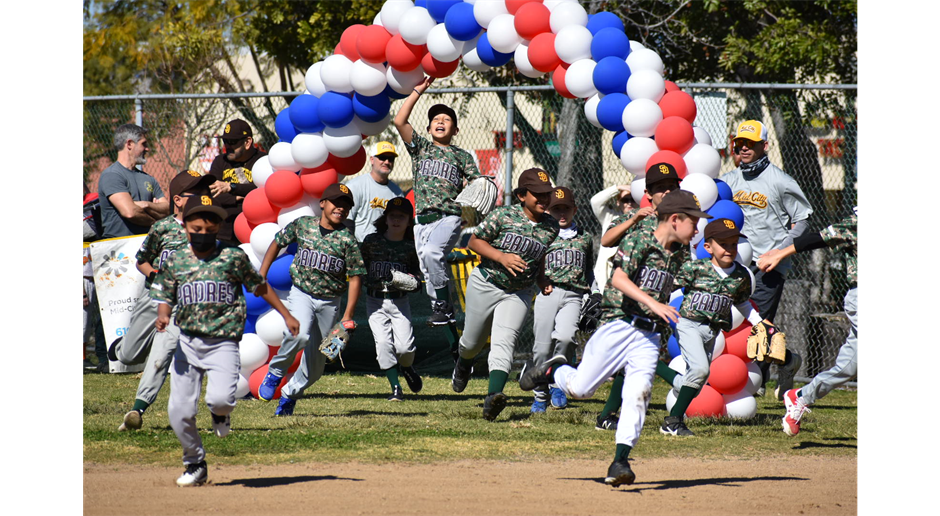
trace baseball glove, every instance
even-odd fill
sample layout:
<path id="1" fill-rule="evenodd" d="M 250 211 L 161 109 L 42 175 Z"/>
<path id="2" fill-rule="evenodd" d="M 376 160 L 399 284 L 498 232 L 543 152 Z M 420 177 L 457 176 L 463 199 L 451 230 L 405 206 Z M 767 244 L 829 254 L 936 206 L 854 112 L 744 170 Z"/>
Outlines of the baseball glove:
<path id="1" fill-rule="evenodd" d="M 324 338 L 319 346 L 319 350 L 328 360 L 332 364 L 338 357 L 345 368 L 342 362 L 341 352 L 344 350 L 351 338 L 351 334 L 356 328 L 356 323 L 352 320 L 338 322 Z"/>
<path id="2" fill-rule="evenodd" d="M 398 270 L 391 270 L 391 278 L 389 284 L 390 287 L 403 292 L 414 292 L 418 290 L 420 286 L 420 284 L 414 276 Z"/>
<path id="3" fill-rule="evenodd" d="M 602 296 L 598 292 L 584 297 L 580 311 L 580 316 L 578 324 L 579 330 L 588 333 L 593 332 L 598 327 L 601 314 L 601 304 Z"/>
<path id="4" fill-rule="evenodd" d="M 750 334 L 747 340 L 747 353 L 748 357 L 760 362 L 768 362 L 774 364 L 783 364 L 785 359 L 786 349 L 786 345 L 785 334 L 773 325 L 763 321 L 752 327 Z"/>
<path id="5" fill-rule="evenodd" d="M 473 180 L 461 192 L 456 198 L 455 201 L 463 206 L 474 207 L 483 218 L 495 207 L 498 193 L 497 187 L 491 178 L 484 176 Z"/>

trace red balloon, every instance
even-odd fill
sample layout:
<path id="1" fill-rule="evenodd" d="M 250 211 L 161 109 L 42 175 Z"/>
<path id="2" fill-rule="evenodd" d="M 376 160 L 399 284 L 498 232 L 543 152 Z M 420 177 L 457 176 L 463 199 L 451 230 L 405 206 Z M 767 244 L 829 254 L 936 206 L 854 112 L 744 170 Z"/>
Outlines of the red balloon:
<path id="1" fill-rule="evenodd" d="M 249 242 L 251 232 L 257 225 L 249 222 L 243 211 L 235 219 L 233 227 L 236 238 L 243 243 Z"/>
<path id="2" fill-rule="evenodd" d="M 667 89 L 667 93 L 661 99 L 658 104 L 662 111 L 664 119 L 673 116 L 679 117 L 693 124 L 697 114 L 697 108 L 691 95 L 680 90 L 669 92 Z"/>
<path id="3" fill-rule="evenodd" d="M 732 354 L 720 356 L 713 360 L 710 366 L 710 371 L 708 382 L 715 390 L 722 394 L 734 394 L 738 392 L 746 386 L 748 379 L 748 372 L 746 363 L 737 356 Z"/>
<path id="4" fill-rule="evenodd" d="M 261 384 L 269 369 L 270 358 L 275 356 L 279 348 L 269 347 L 271 351 L 270 357 L 267 363 L 261 366 L 250 374 L 249 379 L 249 386 L 251 394 L 256 398 L 260 399 L 258 392 Z M 281 390 L 291 378 L 293 374 L 299 367 L 303 355 L 303 351 L 297 353 L 296 357 L 279 384 L 272 399 L 279 399 L 281 396 Z"/>
<path id="5" fill-rule="evenodd" d="M 551 33 L 550 18 L 550 10 L 539 1 L 528 1 L 519 7 L 514 20 L 514 26 L 518 34 L 523 38 L 527 40 L 531 40 L 541 33 Z M 507 2 L 508 9 L 510 2 Z"/>
<path id="6" fill-rule="evenodd" d="M 415 194 L 414 190 L 412 187 L 405 196 L 405 198 L 409 200 L 413 206 L 414 214 L 415 218 L 417 215 L 416 211 Z"/>
<path id="7" fill-rule="evenodd" d="M 342 52 L 341 43 L 337 43 L 337 44 L 334 49 L 334 55 L 346 55 Z"/>
<path id="8" fill-rule="evenodd" d="M 411 71 L 421 64 L 422 58 L 427 52 L 426 45 L 413 45 L 403 40 L 400 34 L 396 34 L 389 39 L 386 45 L 385 52 L 387 62 L 390 67 L 400 71 Z"/>
<path id="9" fill-rule="evenodd" d="M 640 204 L 640 208 L 651 207 L 651 202 L 648 197 L 644 194 L 641 200 Z"/>
<path id="10" fill-rule="evenodd" d="M 300 201 L 303 196 L 303 190 L 300 179 L 296 173 L 288 171 L 276 171 L 269 176 L 265 182 L 264 188 L 268 201 L 272 204 L 283 208 L 292 206 Z"/>
<path id="11" fill-rule="evenodd" d="M 422 58 L 421 63 L 423 69 L 426 75 L 436 78 L 443 78 L 449 76 L 455 72 L 459 64 L 459 58 L 451 62 L 442 62 L 436 59 L 429 53 Z"/>
<path id="12" fill-rule="evenodd" d="M 338 182 L 338 172 L 329 164 L 325 164 L 314 169 L 302 169 L 300 177 L 303 189 L 308 194 L 319 199 L 325 189 L 329 186 Z"/>
<path id="13" fill-rule="evenodd" d="M 709 385 L 705 385 L 696 397 L 692 400 L 685 413 L 687 417 L 720 417 L 726 414 L 726 409 L 724 400 L 722 396 L 719 392 Z"/>
<path id="14" fill-rule="evenodd" d="M 242 209 L 244 214 L 249 222 L 253 224 L 258 225 L 269 222 L 277 223 L 277 216 L 281 208 L 271 204 L 267 198 L 264 188 L 256 188 L 247 194 L 243 202 Z M 243 240 L 244 243 L 249 240 Z"/>
<path id="15" fill-rule="evenodd" d="M 392 37 L 390 33 L 381 25 L 371 25 L 363 28 L 359 33 L 356 43 L 356 49 L 361 58 L 366 61 L 374 63 L 382 63 L 386 61 L 386 48 L 389 41 Z"/>
<path id="16" fill-rule="evenodd" d="M 565 81 L 565 75 L 569 65 L 562 63 L 556 67 L 551 76 L 551 81 L 556 91 L 564 97 L 573 99 L 578 98 L 568 90 Z"/>
<path id="17" fill-rule="evenodd" d="M 345 175 L 349 175 L 357 173 L 362 170 L 366 162 L 366 152 L 364 147 L 360 147 L 360 149 L 352 156 L 346 158 L 338 157 L 332 154 L 328 155 L 327 161 L 338 174 Z"/>
<path id="18" fill-rule="evenodd" d="M 673 82 L 668 80 L 665 80 L 665 90 L 668 94 L 668 92 L 676 91 L 680 90 L 678 86 Z"/>
<path id="19" fill-rule="evenodd" d="M 340 40 L 340 44 L 343 54 L 352 61 L 355 61 L 361 59 L 357 47 L 357 41 L 360 33 L 366 26 L 362 24 L 355 24 L 346 28 L 343 33 Z"/>
<path id="20" fill-rule="evenodd" d="M 537 70 L 543 72 L 553 72 L 562 62 L 555 51 L 554 44 L 556 35 L 550 32 L 546 32 L 537 35 L 530 41 L 528 49 L 528 56 L 530 64 Z"/>
<path id="21" fill-rule="evenodd" d="M 523 16 L 525 15 L 520 9 L 528 4 L 535 4 L 544 7 L 543 0 L 506 0 L 505 4 L 507 9 L 509 13 L 518 16 Z"/>
<path id="22" fill-rule="evenodd" d="M 724 333 L 725 337 L 725 353 L 721 356 L 728 355 L 736 356 L 741 359 L 746 363 L 752 361 L 747 355 L 747 339 L 750 333 L 752 326 L 746 319 L 742 324 L 732 331 Z"/>
<path id="23" fill-rule="evenodd" d="M 664 150 L 670 150 L 680 154 L 687 152 L 695 143 L 694 132 L 691 123 L 684 118 L 677 116 L 670 116 L 662 120 L 655 129 L 654 138 L 659 149 Z"/>
<path id="24" fill-rule="evenodd" d="M 647 171 L 652 165 L 665 162 L 670 164 L 675 167 L 680 180 L 684 178 L 687 174 L 687 167 L 681 155 L 671 150 L 660 150 L 652 155 L 648 160 L 646 164 Z M 659 145 L 658 140 L 656 145 Z"/>

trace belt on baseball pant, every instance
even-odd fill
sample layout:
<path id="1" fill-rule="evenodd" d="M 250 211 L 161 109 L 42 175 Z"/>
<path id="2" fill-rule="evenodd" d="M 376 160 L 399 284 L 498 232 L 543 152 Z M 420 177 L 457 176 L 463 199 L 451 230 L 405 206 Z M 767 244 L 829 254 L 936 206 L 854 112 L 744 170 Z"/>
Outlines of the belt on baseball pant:
<path id="1" fill-rule="evenodd" d="M 641 330 L 658 333 L 663 333 L 667 330 L 665 326 L 648 318 L 629 314 L 625 314 L 624 320 L 636 328 Z"/>
<path id="2" fill-rule="evenodd" d="M 419 224 L 429 224 L 441 219 L 446 215 L 442 212 L 434 209 L 428 209 L 417 215 L 416 219 Z"/>
<path id="3" fill-rule="evenodd" d="M 366 294 L 374 298 L 385 299 L 398 299 L 406 296 L 408 294 L 405 292 L 398 291 L 392 292 L 386 292 L 375 290 L 368 290 Z"/>

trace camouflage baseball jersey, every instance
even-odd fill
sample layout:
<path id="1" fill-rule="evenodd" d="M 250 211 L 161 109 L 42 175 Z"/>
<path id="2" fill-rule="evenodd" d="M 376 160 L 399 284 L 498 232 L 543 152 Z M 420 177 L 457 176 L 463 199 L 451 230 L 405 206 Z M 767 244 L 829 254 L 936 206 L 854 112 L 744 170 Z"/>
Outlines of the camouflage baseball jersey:
<path id="1" fill-rule="evenodd" d="M 593 279 L 593 236 L 579 229 L 577 235 L 571 239 L 557 238 L 552 244 L 545 256 L 544 263 L 545 275 L 554 285 L 566 290 L 582 293 L 588 292 Z"/>
<path id="2" fill-rule="evenodd" d="M 176 306 L 175 322 L 186 335 L 238 340 L 242 337 L 247 315 L 246 305 L 241 286 L 252 292 L 265 281 L 252 266 L 245 252 L 238 248 L 220 248 L 209 258 L 202 260 L 195 256 L 190 248 L 186 247 L 170 256 L 151 288 L 151 298 Z"/>
<path id="3" fill-rule="evenodd" d="M 541 222 L 534 223 L 525 215 L 522 204 L 499 207 L 489 213 L 474 231 L 475 236 L 487 242 L 495 248 L 503 252 L 517 254 L 526 262 L 527 269 L 523 272 L 513 276 L 498 262 L 483 258 L 479 266 L 487 281 L 504 291 L 512 292 L 524 289 L 533 285 L 539 269 L 539 263 L 555 240 L 559 232 L 558 222 L 546 212 Z"/>
<path id="4" fill-rule="evenodd" d="M 440 147 L 429 140 L 420 136 L 415 131 L 410 145 L 405 146 L 412 159 L 416 208 L 416 213 L 420 214 L 427 209 L 437 209 L 448 215 L 461 215 L 461 206 L 453 200 L 462 191 L 465 179 L 469 181 L 482 175 L 479 171 L 470 153 L 456 146 Z"/>
<path id="5" fill-rule="evenodd" d="M 419 277 L 421 276 L 420 268 L 414 240 L 390 241 L 380 234 L 374 233 L 365 237 L 361 245 L 361 253 L 368 275 L 365 282 L 367 290 L 387 291 L 386 285 L 379 279 L 385 277 L 393 270 L 398 270 Z"/>
<path id="6" fill-rule="evenodd" d="M 294 242 L 298 242 L 298 248 L 290 267 L 290 274 L 294 285 L 309 295 L 324 298 L 334 298 L 347 291 L 348 285 L 347 276 L 358 276 L 366 273 L 357 241 L 351 232 L 344 228 L 322 235 L 320 228 L 320 217 L 305 216 L 294 220 L 276 234 L 275 241 L 279 247 L 285 247 Z"/>
<path id="7" fill-rule="evenodd" d="M 640 228 L 650 231 L 654 231 L 658 225 L 658 221 L 655 213 L 654 213 L 643 218 L 636 224 L 631 227 L 627 232 L 632 232 Z M 635 215 L 638 210 L 631 208 L 629 211 L 614 218 L 605 230 L 606 231 L 611 228 L 626 222 Z"/>
<path id="8" fill-rule="evenodd" d="M 837 250 L 842 250 L 845 256 L 847 278 L 851 287 L 856 287 L 858 278 L 857 251 L 857 214 L 853 213 L 852 215 L 828 227 L 820 233 L 821 236 L 826 245 Z"/>
<path id="9" fill-rule="evenodd" d="M 708 258 L 690 261 L 683 264 L 675 279 L 675 288 L 685 288 L 683 300 L 679 310 L 680 317 L 711 326 L 717 326 L 723 331 L 731 331 L 731 307 L 746 302 L 751 295 L 751 277 L 747 270 L 737 262 L 734 263 L 734 270 L 724 278 Z"/>
<path id="10" fill-rule="evenodd" d="M 157 270 L 161 270 L 169 257 L 178 250 L 188 247 L 189 243 L 187 235 L 181 223 L 176 219 L 173 214 L 157 221 L 152 225 L 137 254 L 136 258 L 139 263 L 148 262 Z"/>

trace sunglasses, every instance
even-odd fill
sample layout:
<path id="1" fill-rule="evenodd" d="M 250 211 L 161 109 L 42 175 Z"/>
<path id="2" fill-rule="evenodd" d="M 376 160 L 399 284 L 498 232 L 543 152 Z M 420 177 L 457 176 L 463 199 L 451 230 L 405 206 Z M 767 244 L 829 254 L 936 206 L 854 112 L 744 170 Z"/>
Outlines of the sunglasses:
<path id="1" fill-rule="evenodd" d="M 756 141 L 741 139 L 743 140 L 735 140 L 733 143 L 733 150 L 736 152 L 740 151 L 743 148 L 753 149 L 763 142 L 754 142 Z"/>
<path id="2" fill-rule="evenodd" d="M 388 156 L 384 157 L 380 156 L 374 156 L 375 159 L 381 162 L 386 161 L 390 163 L 394 163 L 397 157 L 393 156 Z"/>
<path id="3" fill-rule="evenodd" d="M 224 139 L 222 140 L 224 145 L 229 146 L 235 146 L 246 140 L 248 138 L 243 138 L 239 139 Z"/>

